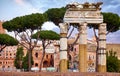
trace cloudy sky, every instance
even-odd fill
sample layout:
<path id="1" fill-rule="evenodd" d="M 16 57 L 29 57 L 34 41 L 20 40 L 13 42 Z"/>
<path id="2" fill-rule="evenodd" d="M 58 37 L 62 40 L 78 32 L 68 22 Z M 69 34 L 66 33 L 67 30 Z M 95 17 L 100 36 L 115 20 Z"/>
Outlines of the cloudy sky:
<path id="1" fill-rule="evenodd" d="M 102 8 L 102 12 L 110 12 L 117 13 L 120 17 L 120 0 L 0 0 L 0 20 L 5 20 L 3 21 L 9 20 L 15 17 L 29 14 L 34 13 L 42 13 L 46 11 L 47 9 L 52 8 L 57 8 L 61 7 L 66 6 L 66 4 L 73 2 L 76 2 L 83 3 L 87 1 L 88 3 L 88 1 L 91 2 L 97 2 L 102 1 L 103 3 Z M 118 31 L 114 33 L 110 33 L 107 37 L 107 42 L 112 43 L 120 43 L 120 39 L 119 41 L 120 35 L 120 31 Z M 46 29 L 51 30 L 49 29 L 59 30 L 58 27 L 56 27 L 53 23 L 47 23 L 49 22 L 45 23 L 43 28 Z M 88 36 L 89 38 L 93 36 L 93 34 L 91 31 Z M 49 27 L 46 28 L 46 26 L 49 24 Z M 87 30 L 90 31 L 92 30 Z"/>

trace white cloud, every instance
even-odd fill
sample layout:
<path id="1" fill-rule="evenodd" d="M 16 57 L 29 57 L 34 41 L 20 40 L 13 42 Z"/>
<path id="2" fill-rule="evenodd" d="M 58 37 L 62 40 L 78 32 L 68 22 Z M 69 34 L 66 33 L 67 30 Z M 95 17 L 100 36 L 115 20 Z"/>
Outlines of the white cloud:
<path id="1" fill-rule="evenodd" d="M 52 22 L 45 22 L 42 27 L 42 29 L 49 30 L 51 30 L 55 28 L 58 28 L 58 26 L 57 26 Z"/>

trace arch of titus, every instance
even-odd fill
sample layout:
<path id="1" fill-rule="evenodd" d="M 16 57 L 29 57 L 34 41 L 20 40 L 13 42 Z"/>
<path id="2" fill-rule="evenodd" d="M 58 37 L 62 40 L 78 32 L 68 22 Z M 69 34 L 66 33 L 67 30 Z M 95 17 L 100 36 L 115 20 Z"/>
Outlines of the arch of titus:
<path id="1" fill-rule="evenodd" d="M 69 4 L 66 6 L 67 10 L 64 16 L 64 22 L 59 24 L 60 28 L 60 36 L 61 34 L 60 43 L 60 72 L 66 72 L 67 70 L 67 38 L 68 26 L 71 24 L 77 24 L 76 26 L 78 27 L 80 35 L 79 40 L 79 71 L 82 72 L 87 72 L 87 25 L 91 24 L 95 24 L 98 25 L 99 29 L 98 28 L 99 42 L 98 59 L 98 64 L 97 69 L 98 67 L 98 72 L 106 72 L 106 23 L 103 23 L 103 17 L 100 11 L 101 10 L 100 5 L 101 7 L 102 2 L 94 3 L 91 4 L 87 2 L 83 4 L 76 3 L 70 4 Z"/>

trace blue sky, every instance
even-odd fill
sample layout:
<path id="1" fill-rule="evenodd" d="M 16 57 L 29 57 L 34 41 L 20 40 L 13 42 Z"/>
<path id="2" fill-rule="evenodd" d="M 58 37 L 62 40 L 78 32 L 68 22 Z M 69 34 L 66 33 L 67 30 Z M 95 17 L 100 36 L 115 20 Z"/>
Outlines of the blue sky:
<path id="1" fill-rule="evenodd" d="M 83 3 L 87 1 L 92 2 L 97 2 L 102 1 L 103 3 L 102 8 L 102 12 L 110 12 L 117 13 L 120 17 L 120 0 L 0 0 L 0 20 L 5 20 L 3 21 L 9 20 L 15 17 L 29 14 L 34 13 L 42 13 L 48 9 L 51 8 L 58 8 L 63 6 L 67 6 L 65 5 L 71 2 L 76 2 Z M 119 41 L 120 35 L 119 36 L 120 32 L 120 31 L 118 31 L 114 33 L 110 33 L 107 37 L 107 42 L 114 43 L 120 43 L 120 39 Z M 52 29 L 56 30 L 59 29 L 52 24 L 54 23 L 46 23 L 43 28 L 46 29 Z M 91 32 L 92 33 L 87 33 L 89 34 L 88 37 L 92 37 L 93 33 Z M 48 24 L 52 26 L 46 28 L 46 27 Z M 89 29 L 88 31 L 90 31 Z"/>

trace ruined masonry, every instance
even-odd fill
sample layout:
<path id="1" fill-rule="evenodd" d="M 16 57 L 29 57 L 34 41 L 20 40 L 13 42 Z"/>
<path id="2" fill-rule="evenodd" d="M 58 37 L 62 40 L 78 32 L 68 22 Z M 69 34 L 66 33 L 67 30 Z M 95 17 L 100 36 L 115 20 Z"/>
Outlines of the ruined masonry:
<path id="1" fill-rule="evenodd" d="M 76 2 L 74 3 L 69 4 L 66 6 L 67 10 L 64 16 L 64 22 L 59 24 L 60 28 L 60 33 L 61 37 L 60 42 L 60 72 L 66 72 L 67 70 L 67 36 L 68 30 L 67 30 L 69 25 L 71 25 L 71 24 L 77 27 L 79 31 L 80 35 L 79 40 L 79 71 L 82 72 L 87 72 L 87 59 L 86 61 L 87 57 L 87 26 L 90 24 L 94 24 L 98 25 L 99 42 L 98 60 L 98 72 L 106 72 L 106 23 L 103 23 L 103 17 L 100 10 L 101 10 L 100 6 L 102 5 L 102 2 L 94 3 L 89 3 L 87 2 L 83 4 L 77 3 Z"/>

